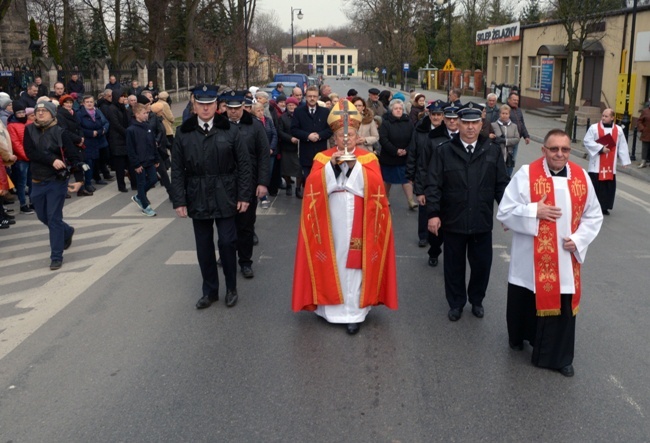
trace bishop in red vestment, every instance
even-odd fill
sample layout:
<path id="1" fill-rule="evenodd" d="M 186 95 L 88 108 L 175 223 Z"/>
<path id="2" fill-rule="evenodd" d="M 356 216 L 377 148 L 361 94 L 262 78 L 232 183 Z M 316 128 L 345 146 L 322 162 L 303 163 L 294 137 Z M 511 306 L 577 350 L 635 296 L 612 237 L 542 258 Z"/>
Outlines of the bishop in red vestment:
<path id="1" fill-rule="evenodd" d="M 388 202 L 377 158 L 373 153 L 363 150 L 356 145 L 357 131 L 362 119 L 348 100 L 342 100 L 332 109 L 328 121 L 334 133 L 337 147 L 321 152 L 315 157 L 312 170 L 305 184 L 295 263 L 292 307 L 294 311 L 310 310 L 332 323 L 346 324 L 348 333 L 355 334 L 372 306 L 383 304 L 392 309 L 397 309 L 397 291 L 395 257 L 392 225 Z M 349 146 L 350 159 L 346 160 L 344 146 Z"/>

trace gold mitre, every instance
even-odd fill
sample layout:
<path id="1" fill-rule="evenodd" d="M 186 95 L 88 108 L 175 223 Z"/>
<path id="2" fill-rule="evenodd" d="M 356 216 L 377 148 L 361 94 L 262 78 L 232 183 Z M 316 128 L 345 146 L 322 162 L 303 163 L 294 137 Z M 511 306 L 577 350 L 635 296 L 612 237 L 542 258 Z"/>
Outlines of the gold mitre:
<path id="1" fill-rule="evenodd" d="M 362 120 L 362 116 L 351 102 L 345 99 L 341 99 L 337 104 L 332 107 L 327 122 L 333 132 L 335 132 L 344 127 L 344 117 L 343 113 L 345 109 L 348 113 L 348 126 L 357 129 L 359 129 Z"/>

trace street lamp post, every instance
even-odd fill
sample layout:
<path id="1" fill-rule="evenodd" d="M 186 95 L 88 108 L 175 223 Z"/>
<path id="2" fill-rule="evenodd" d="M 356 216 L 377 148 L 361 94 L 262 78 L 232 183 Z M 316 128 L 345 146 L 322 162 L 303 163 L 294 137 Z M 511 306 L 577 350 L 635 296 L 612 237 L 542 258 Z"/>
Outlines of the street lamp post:
<path id="1" fill-rule="evenodd" d="M 451 0 L 447 0 L 447 7 L 448 13 L 447 22 L 447 29 L 448 51 L 448 59 L 451 60 L 451 21 L 452 17 L 451 4 Z M 451 84 L 452 73 L 448 70 L 448 77 L 447 94 L 449 95 Z M 435 0 L 438 6 L 442 6 L 445 2 L 445 0 Z"/>
<path id="2" fill-rule="evenodd" d="M 382 53 L 381 50 L 382 41 L 378 41 L 379 49 L 379 51 L 380 57 Z M 378 80 L 380 84 L 382 84 L 381 79 L 380 77 Z M 385 74 L 383 74 L 384 76 L 384 83 L 383 83 L 385 86 Z"/>
<path id="3" fill-rule="evenodd" d="M 625 110 L 621 122 L 625 139 L 627 141 L 629 133 L 629 127 L 631 123 L 631 117 L 629 112 L 631 80 L 634 48 L 635 32 L 637 5 L 637 0 L 634 0 L 632 12 L 632 21 L 631 32 L 629 57 L 627 77 L 626 88 Z M 633 149 L 630 156 L 631 161 L 636 161 L 635 149 Z"/>
<path id="4" fill-rule="evenodd" d="M 300 8 L 295 8 L 291 7 L 291 33 L 292 57 L 293 67 L 292 72 L 295 72 L 295 65 L 294 44 L 294 13 L 297 12 L 297 17 L 301 20 L 304 16 Z"/>

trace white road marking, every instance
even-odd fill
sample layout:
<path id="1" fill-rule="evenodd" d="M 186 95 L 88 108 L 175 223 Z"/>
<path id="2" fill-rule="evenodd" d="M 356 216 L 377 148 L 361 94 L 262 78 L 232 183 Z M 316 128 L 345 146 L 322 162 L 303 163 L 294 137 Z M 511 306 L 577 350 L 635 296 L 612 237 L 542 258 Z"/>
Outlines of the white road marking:
<path id="1" fill-rule="evenodd" d="M 173 218 L 144 218 L 132 219 L 74 220 L 74 226 L 80 228 L 97 226 L 103 228 L 108 224 L 122 225 L 112 229 L 97 231 L 94 236 L 111 235 L 109 239 L 104 240 L 101 244 L 105 246 L 116 246 L 99 260 L 94 257 L 86 260 L 65 261 L 61 271 L 51 271 L 47 268 L 14 275 L 0 279 L 0 287 L 13 282 L 47 276 L 52 278 L 41 286 L 27 290 L 0 296 L 0 308 L 12 307 L 23 311 L 18 314 L 0 318 L 0 360 L 4 357 L 72 301 L 91 287 L 98 280 L 172 222 Z M 70 278 L 70 274 L 84 268 L 83 278 Z M 49 248 L 41 254 L 45 263 L 49 254 Z M 73 248 L 81 251 L 83 246 L 73 244 Z"/>
<path id="2" fill-rule="evenodd" d="M 640 406 L 631 396 L 627 394 L 626 390 L 617 378 L 613 375 L 609 375 L 609 381 L 616 387 L 621 390 L 621 395 L 624 401 L 633 407 L 641 417 L 645 417 L 642 410 Z"/>
<path id="3" fill-rule="evenodd" d="M 635 196 L 625 191 L 619 189 L 617 191 L 617 195 L 629 201 L 630 202 L 639 206 L 647 212 L 650 213 L 650 203 L 643 199 Z"/>
<path id="4" fill-rule="evenodd" d="M 170 258 L 165 262 L 165 265 L 198 265 L 198 261 L 196 253 L 196 250 L 192 250 L 188 251 L 178 251 L 174 252 Z M 219 258 L 219 254 L 218 249 L 215 253 L 217 258 Z"/>

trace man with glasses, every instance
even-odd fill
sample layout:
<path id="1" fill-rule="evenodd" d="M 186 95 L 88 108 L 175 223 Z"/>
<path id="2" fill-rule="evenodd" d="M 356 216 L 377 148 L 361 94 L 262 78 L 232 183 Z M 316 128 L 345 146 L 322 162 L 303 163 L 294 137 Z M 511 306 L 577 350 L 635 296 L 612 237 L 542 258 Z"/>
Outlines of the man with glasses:
<path id="1" fill-rule="evenodd" d="M 328 108 L 320 107 L 317 105 L 319 90 L 317 86 L 311 86 L 307 89 L 306 96 L 306 106 L 300 106 L 294 112 L 294 117 L 292 120 L 291 135 L 299 139 L 300 143 L 299 148 L 299 158 L 305 180 L 309 174 L 313 163 L 313 159 L 316 154 L 327 149 L 328 139 L 332 136 L 333 132 L 327 122 L 329 112 Z M 297 188 L 296 191 L 296 196 L 302 199 L 302 190 Z"/>
<path id="2" fill-rule="evenodd" d="M 497 219 L 513 232 L 508 280 L 507 321 L 510 348 L 522 351 L 525 339 L 533 346 L 532 363 L 536 366 L 559 371 L 563 376 L 574 376 L 573 362 L 575 338 L 575 323 L 581 295 L 580 268 L 585 259 L 588 246 L 597 237 L 603 218 L 595 192 L 586 172 L 579 166 L 569 161 L 571 145 L 569 136 L 563 130 L 553 129 L 545 136 L 541 158 L 520 168 L 507 187 L 498 209 Z"/>
<path id="3" fill-rule="evenodd" d="M 500 147 L 489 139 L 479 135 L 482 125 L 482 107 L 470 101 L 458 110 L 459 124 L 459 134 L 435 148 L 429 167 L 425 191 L 428 216 L 428 230 L 437 236 L 444 231 L 444 268 L 445 292 L 450 308 L 448 315 L 450 322 L 458 321 L 468 300 L 472 305 L 472 314 L 479 319 L 484 316 L 483 302 L 489 281 L 492 259 L 493 201 L 499 202 L 509 181 Z M 467 287 L 465 281 L 467 261 L 470 266 L 470 278 Z"/>

